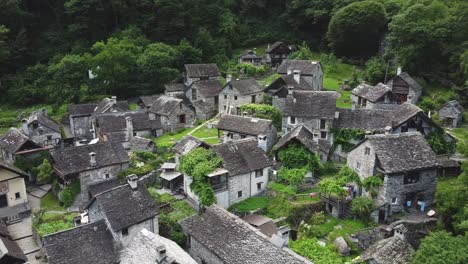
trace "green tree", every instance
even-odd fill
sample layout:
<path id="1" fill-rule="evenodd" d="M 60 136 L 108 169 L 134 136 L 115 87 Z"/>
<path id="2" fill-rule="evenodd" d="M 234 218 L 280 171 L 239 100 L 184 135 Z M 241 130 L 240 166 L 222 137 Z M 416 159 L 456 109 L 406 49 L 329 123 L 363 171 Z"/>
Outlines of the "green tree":
<path id="1" fill-rule="evenodd" d="M 468 263 L 468 251 L 466 250 L 468 247 L 468 236 L 453 236 L 444 231 L 439 231 L 430 234 L 423 239 L 418 250 L 416 252 L 410 263 L 413 264 L 459 264 Z"/>
<path id="2" fill-rule="evenodd" d="M 427 139 L 427 141 L 436 154 L 440 155 L 441 154 L 445 154 L 452 153 L 455 149 L 455 142 L 451 141 L 450 141 L 446 138 L 448 137 L 443 130 L 438 130 L 428 134 Z"/>
<path id="3" fill-rule="evenodd" d="M 314 153 L 312 153 L 303 146 L 298 144 L 292 144 L 285 148 L 281 149 L 278 153 L 279 160 L 282 162 L 282 166 L 289 169 L 294 169 L 305 168 L 309 171 L 314 172 L 318 171 L 321 167 L 320 159 L 318 155 Z"/>
<path id="4" fill-rule="evenodd" d="M 351 211 L 355 214 L 359 216 L 359 218 L 366 222 L 370 221 L 369 220 L 370 214 L 374 208 L 374 200 L 370 198 L 361 196 L 362 197 L 357 197 L 352 200 L 351 205 Z"/>
<path id="5" fill-rule="evenodd" d="M 380 82 L 384 82 L 385 77 L 387 69 L 387 64 L 382 57 L 373 57 L 367 61 L 365 65 L 364 78 L 366 81 L 373 85 L 375 85 Z"/>
<path id="6" fill-rule="evenodd" d="M 365 178 L 362 182 L 362 187 L 364 187 L 370 194 L 372 198 L 376 198 L 378 193 L 377 192 L 378 188 L 383 185 L 383 184 L 382 180 L 380 176 L 376 175 L 377 176 L 372 176 Z"/>
<path id="7" fill-rule="evenodd" d="M 2 25 L 0 25 L 0 62 L 2 62 L 6 60 L 9 56 L 10 54 L 10 50 L 9 46 L 7 42 L 8 38 L 7 35 L 9 31 L 9 30 L 6 26 Z"/>
<path id="8" fill-rule="evenodd" d="M 322 180 L 321 180 L 318 185 L 320 193 L 327 196 L 342 196 L 346 195 L 346 191 L 343 189 L 343 185 L 340 182 L 335 179 L 330 178 L 326 178 Z"/>
<path id="9" fill-rule="evenodd" d="M 53 170 L 51 165 L 49 161 L 46 159 L 44 159 L 42 163 L 38 168 L 37 181 L 41 184 L 43 184 L 50 183 L 52 179 L 52 174 Z"/>
<path id="10" fill-rule="evenodd" d="M 339 10 L 333 15 L 328 28 L 327 37 L 330 47 L 338 56 L 368 57 L 375 54 L 378 49 L 380 41 L 380 37 L 386 24 L 387 18 L 383 4 L 373 1 L 362 1 L 353 3 Z"/>
<path id="11" fill-rule="evenodd" d="M 304 182 L 307 171 L 306 167 L 301 168 L 297 168 L 289 169 L 283 166 L 278 172 L 278 178 L 283 181 L 289 183 L 289 185 L 296 187 Z"/>

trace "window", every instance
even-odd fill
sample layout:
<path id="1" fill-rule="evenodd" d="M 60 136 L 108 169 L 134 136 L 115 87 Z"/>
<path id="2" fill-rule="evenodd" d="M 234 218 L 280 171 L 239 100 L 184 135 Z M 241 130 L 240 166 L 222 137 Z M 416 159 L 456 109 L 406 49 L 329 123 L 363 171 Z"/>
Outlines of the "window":
<path id="1" fill-rule="evenodd" d="M 256 170 L 255 173 L 255 175 L 258 179 L 258 177 L 262 177 L 263 175 L 263 171 L 261 168 L 260 170 Z"/>
<path id="2" fill-rule="evenodd" d="M 233 133 L 228 133 L 227 136 L 229 139 L 233 139 Z"/>
<path id="3" fill-rule="evenodd" d="M 133 136 L 137 136 L 137 133 L 135 132 L 134 131 Z"/>
<path id="4" fill-rule="evenodd" d="M 404 133 L 404 132 L 408 132 L 408 127 L 406 126 L 402 126 L 401 128 L 401 132 Z"/>
<path id="5" fill-rule="evenodd" d="M 417 173 L 411 173 L 407 175 L 404 176 L 404 184 L 410 184 L 419 182 L 419 173 L 415 172 Z"/>
<path id="6" fill-rule="evenodd" d="M 121 231 L 123 236 L 128 236 L 128 228 L 123 228 Z"/>
<path id="7" fill-rule="evenodd" d="M 227 99 L 228 95 L 226 94 L 224 94 L 224 99 Z"/>
<path id="8" fill-rule="evenodd" d="M 289 123 L 291 124 L 295 124 L 296 122 L 296 118 L 294 116 L 290 116 L 289 119 Z"/>
<path id="9" fill-rule="evenodd" d="M 227 109 L 226 105 L 224 105 L 223 108 L 225 111 Z"/>
<path id="10" fill-rule="evenodd" d="M 397 197 L 392 197 L 391 200 L 391 204 L 397 204 L 398 201 Z"/>
<path id="11" fill-rule="evenodd" d="M 238 198 L 241 198 L 243 195 L 242 191 L 238 191 L 237 195 L 238 193 Z"/>
<path id="12" fill-rule="evenodd" d="M 234 96 L 234 100 L 237 100 L 239 98 L 236 96 Z"/>
<path id="13" fill-rule="evenodd" d="M 246 135 L 241 135 L 240 137 L 241 139 L 245 139 L 246 137 Z"/>
<path id="14" fill-rule="evenodd" d="M 179 118 L 179 123 L 185 124 L 186 122 L 186 116 L 184 115 L 180 115 Z"/>
<path id="15" fill-rule="evenodd" d="M 110 174 L 108 173 L 106 174 L 105 175 L 105 179 L 109 179 L 110 178 Z"/>
<path id="16" fill-rule="evenodd" d="M 326 139 L 327 137 L 327 132 L 323 132 L 323 130 L 320 134 L 322 139 Z"/>
<path id="17" fill-rule="evenodd" d="M 52 136 L 50 135 L 45 136 L 47 137 L 47 140 L 52 140 Z"/>
<path id="18" fill-rule="evenodd" d="M 251 97 L 251 103 L 253 103 L 253 105 L 256 101 L 256 97 L 257 96 L 253 95 Z"/>
<path id="19" fill-rule="evenodd" d="M 370 148 L 366 147 L 365 148 L 365 155 L 370 155 Z"/>
<path id="20" fill-rule="evenodd" d="M 37 129 L 38 127 L 38 123 L 33 123 L 33 125 L 32 125 L 34 129 Z"/>
<path id="21" fill-rule="evenodd" d="M 320 129 L 325 129 L 326 127 L 325 128 L 326 124 L 326 120 L 320 120 Z"/>
<path id="22" fill-rule="evenodd" d="M 257 183 L 257 190 L 261 190 L 262 188 L 262 183 Z"/>
<path id="23" fill-rule="evenodd" d="M 358 170 L 359 170 L 361 166 L 362 165 L 358 162 L 357 161 L 356 168 Z"/>
<path id="24" fill-rule="evenodd" d="M 20 192 L 16 192 L 15 195 L 15 199 L 20 199 L 21 197 Z"/>
<path id="25" fill-rule="evenodd" d="M 197 100 L 197 90 L 192 88 L 192 101 L 193 101 Z"/>

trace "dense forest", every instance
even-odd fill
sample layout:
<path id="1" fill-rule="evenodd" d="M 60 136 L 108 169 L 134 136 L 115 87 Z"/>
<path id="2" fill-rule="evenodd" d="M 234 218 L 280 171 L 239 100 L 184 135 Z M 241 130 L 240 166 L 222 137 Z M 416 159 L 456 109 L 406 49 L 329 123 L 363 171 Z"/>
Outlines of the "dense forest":
<path id="1" fill-rule="evenodd" d="M 160 92 L 163 84 L 178 78 L 185 63 L 216 62 L 223 71 L 229 68 L 233 49 L 282 40 L 299 45 L 304 42 L 313 50 L 330 53 L 363 66 L 368 59 L 372 58 L 368 64 L 374 68 L 383 68 L 387 65 L 401 65 L 406 71 L 431 81 L 446 82 L 447 86 L 466 87 L 465 81 L 468 75 L 468 2 L 464 0 L 381 0 L 375 1 L 341 0 L 141 0 L 1 0 L 0 6 L 0 100 L 6 103 L 21 105 L 44 103 L 59 105 L 65 102 L 79 102 L 91 100 L 97 95 L 112 94 L 126 97 L 138 94 Z M 95 79 L 89 79 L 88 70 L 92 71 Z M 462 88 L 458 88 L 460 95 L 466 94 Z"/>

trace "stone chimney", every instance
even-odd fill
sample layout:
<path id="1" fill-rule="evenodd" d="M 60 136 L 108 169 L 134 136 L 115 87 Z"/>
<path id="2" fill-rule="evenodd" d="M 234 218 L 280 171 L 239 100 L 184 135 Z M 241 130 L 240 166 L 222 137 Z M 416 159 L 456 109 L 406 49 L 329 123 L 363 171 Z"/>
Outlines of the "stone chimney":
<path id="1" fill-rule="evenodd" d="M 28 136 L 29 136 L 28 122 L 27 119 L 23 118 L 21 121 L 22 124 L 21 129 L 24 134 Z"/>
<path id="2" fill-rule="evenodd" d="M 133 125 L 132 118 L 129 116 L 125 118 L 126 122 L 126 141 L 130 141 L 133 137 Z"/>
<path id="3" fill-rule="evenodd" d="M 287 70 L 287 75 L 288 75 L 292 74 L 292 70 L 293 69 L 289 68 Z"/>
<path id="4" fill-rule="evenodd" d="M 226 83 L 228 83 L 232 81 L 232 75 L 231 74 L 227 74 L 226 77 Z"/>
<path id="5" fill-rule="evenodd" d="M 138 176 L 134 174 L 127 176 L 127 182 L 130 186 L 133 191 L 137 190 L 138 186 Z"/>
<path id="6" fill-rule="evenodd" d="M 288 92 L 289 93 L 287 94 L 292 95 L 294 91 L 294 86 L 293 85 L 289 85 L 287 86 Z"/>
<path id="7" fill-rule="evenodd" d="M 166 248 L 165 246 L 158 246 L 157 249 L 157 259 L 156 263 L 163 263 L 163 260 L 167 257 L 167 253 Z"/>
<path id="8" fill-rule="evenodd" d="M 267 151 L 267 142 L 268 144 L 267 136 L 262 134 L 257 136 L 258 143 L 258 147 L 265 151 L 266 153 Z"/>
<path id="9" fill-rule="evenodd" d="M 339 113 L 340 115 L 339 111 L 335 111 L 334 119 L 335 117 L 335 119 L 339 119 Z"/>
<path id="10" fill-rule="evenodd" d="M 294 81 L 298 84 L 300 84 L 301 75 L 301 71 L 299 70 L 294 70 L 293 74 L 294 76 Z"/>
<path id="11" fill-rule="evenodd" d="M 117 97 L 115 96 L 111 96 L 111 97 L 109 101 L 114 104 L 117 102 Z"/>
<path id="12" fill-rule="evenodd" d="M 386 126 L 385 129 L 385 135 L 387 135 L 391 134 L 391 132 L 392 128 L 390 126 Z"/>
<path id="13" fill-rule="evenodd" d="M 356 103 L 353 101 L 352 103 L 351 110 L 354 111 L 356 107 Z"/>
<path id="14" fill-rule="evenodd" d="M 397 68 L 397 75 L 400 75 L 402 72 L 402 68 L 403 67 L 399 66 Z"/>
<path id="15" fill-rule="evenodd" d="M 90 154 L 89 152 L 90 162 L 90 166 L 93 167 L 97 165 L 96 158 L 96 154 L 95 152 L 91 152 Z"/>
<path id="16" fill-rule="evenodd" d="M 41 111 L 44 116 L 48 116 L 48 112 L 47 108 L 42 108 Z"/>
<path id="17" fill-rule="evenodd" d="M 402 224 L 398 224 L 400 225 L 395 226 L 394 231 L 394 237 L 397 237 L 403 240 L 407 239 L 406 238 L 406 234 L 408 231 L 408 229 Z"/>

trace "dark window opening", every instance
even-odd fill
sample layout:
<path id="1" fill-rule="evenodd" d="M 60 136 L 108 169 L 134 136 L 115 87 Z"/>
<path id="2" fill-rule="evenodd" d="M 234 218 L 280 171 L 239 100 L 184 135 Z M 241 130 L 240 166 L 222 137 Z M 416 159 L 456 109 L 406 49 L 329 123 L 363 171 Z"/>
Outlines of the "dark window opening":
<path id="1" fill-rule="evenodd" d="M 242 191 L 238 191 L 238 198 L 241 198 L 243 194 Z"/>
<path id="2" fill-rule="evenodd" d="M 327 132 L 321 132 L 321 137 L 322 139 L 326 139 L 327 137 Z"/>
<path id="3" fill-rule="evenodd" d="M 256 173 L 256 177 L 262 177 L 263 175 L 263 171 L 261 168 L 260 170 L 256 170 L 255 175 Z"/>
<path id="4" fill-rule="evenodd" d="M 320 129 L 325 129 L 326 124 L 326 120 L 320 120 Z"/>
<path id="5" fill-rule="evenodd" d="M 406 126 L 402 126 L 401 128 L 401 132 L 404 133 L 404 132 L 408 132 L 408 127 Z"/>
<path id="6" fill-rule="evenodd" d="M 16 192 L 15 195 L 15 199 L 20 199 L 21 197 L 20 192 Z"/>
<path id="7" fill-rule="evenodd" d="M 196 89 L 192 89 L 192 101 L 198 100 L 197 99 L 197 90 Z"/>
<path id="8" fill-rule="evenodd" d="M 237 100 L 239 98 L 236 96 L 234 96 L 234 100 Z"/>
<path id="9" fill-rule="evenodd" d="M 128 234 L 128 228 L 123 228 L 122 231 L 122 235 L 124 236 L 128 236 L 129 232 Z"/>
<path id="10" fill-rule="evenodd" d="M 5 193 L 4 195 L 0 195 L 0 208 L 7 207 L 8 205 L 7 199 L 7 195 Z"/>
<path id="11" fill-rule="evenodd" d="M 186 116 L 184 115 L 180 115 L 179 118 L 179 123 L 185 124 L 186 122 Z"/>
<path id="12" fill-rule="evenodd" d="M 370 155 L 370 148 L 366 147 L 365 148 L 365 155 Z"/>
<path id="13" fill-rule="evenodd" d="M 296 118 L 294 116 L 290 116 L 290 124 L 295 124 L 296 122 Z"/>
<path id="14" fill-rule="evenodd" d="M 261 190 L 262 188 L 261 187 L 262 183 L 257 183 L 257 190 Z"/>
<path id="15" fill-rule="evenodd" d="M 253 95 L 251 97 L 251 103 L 256 103 L 256 97 L 257 96 Z"/>
<path id="16" fill-rule="evenodd" d="M 404 184 L 411 184 L 419 182 L 419 179 L 420 177 L 419 173 L 415 172 L 416 173 L 411 173 L 407 175 L 404 176 Z"/>

